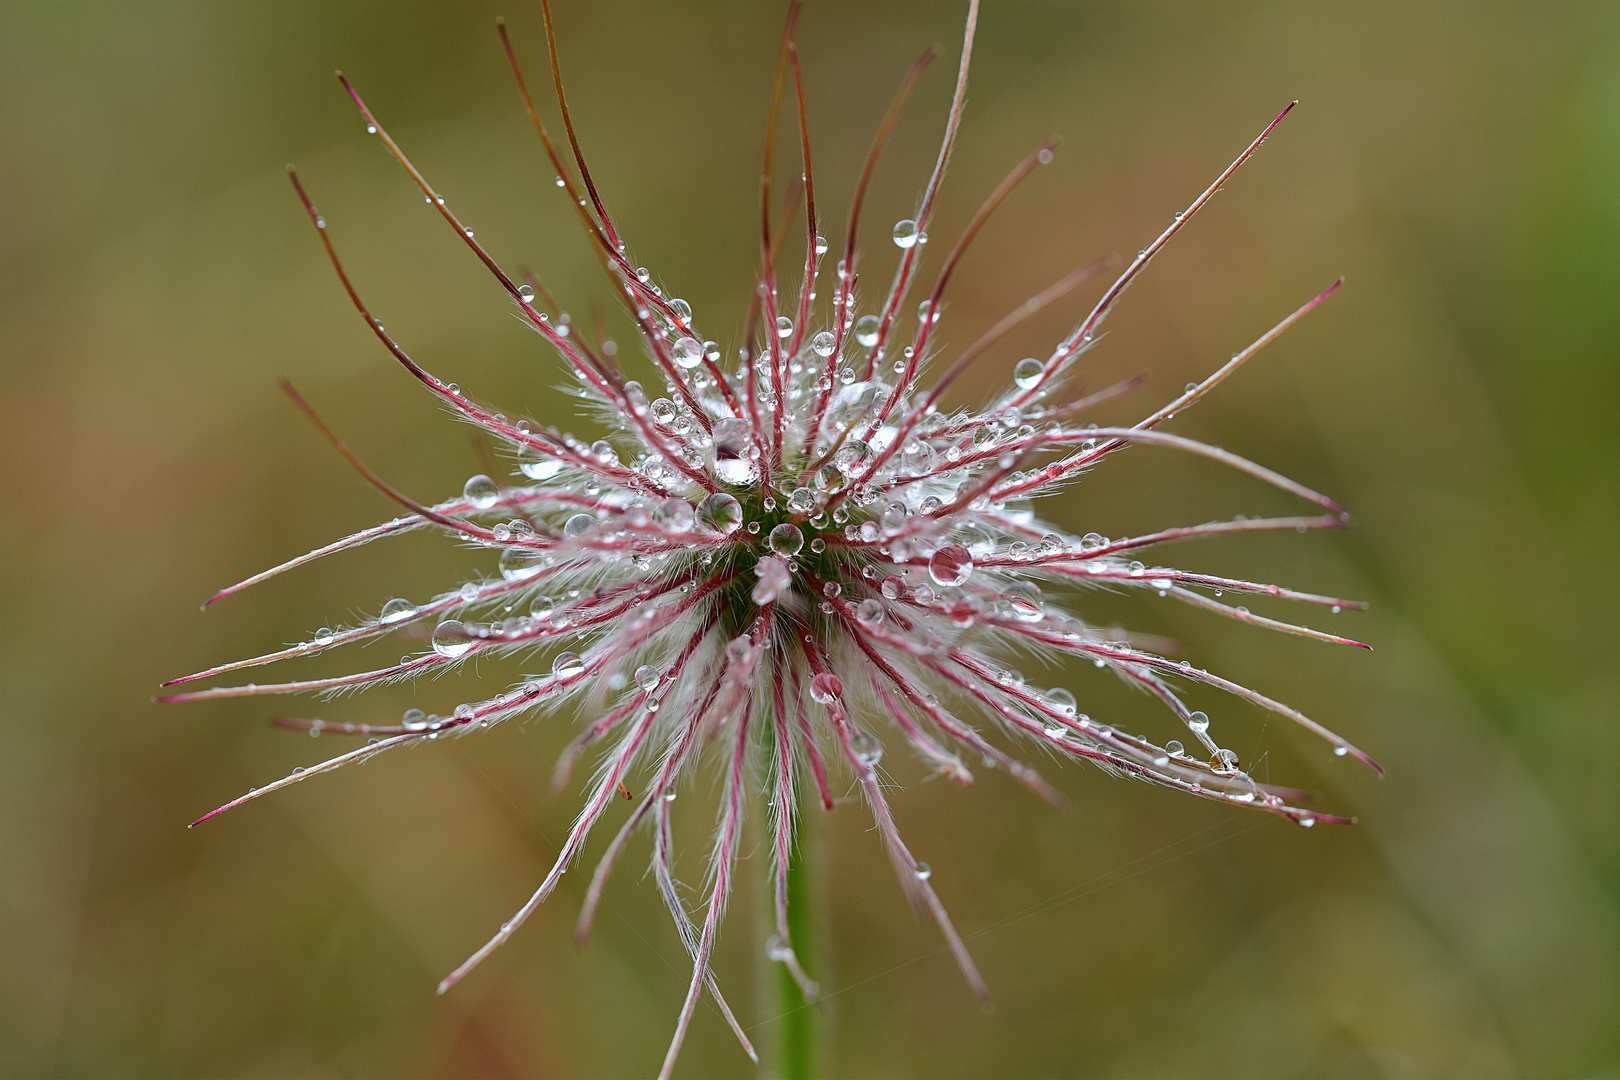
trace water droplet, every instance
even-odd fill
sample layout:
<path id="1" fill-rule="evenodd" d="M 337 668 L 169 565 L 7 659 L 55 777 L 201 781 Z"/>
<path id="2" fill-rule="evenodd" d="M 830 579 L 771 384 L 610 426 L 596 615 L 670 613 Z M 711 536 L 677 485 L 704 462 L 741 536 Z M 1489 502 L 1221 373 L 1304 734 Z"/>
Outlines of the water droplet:
<path id="1" fill-rule="evenodd" d="M 1069 717 L 1074 717 L 1077 707 L 1077 701 L 1075 695 L 1065 687 L 1054 687 L 1047 692 L 1046 699 L 1062 714 Z"/>
<path id="2" fill-rule="evenodd" d="M 1165 749 L 1170 756 L 1175 757 L 1181 756 L 1185 753 L 1185 749 L 1182 743 L 1177 740 L 1171 740 L 1165 745 Z"/>
<path id="3" fill-rule="evenodd" d="M 540 458 L 535 460 L 527 460 L 520 463 L 519 468 L 522 473 L 531 479 L 539 481 L 550 480 L 559 474 L 563 467 L 563 463 L 557 460 L 549 458 Z"/>
<path id="4" fill-rule="evenodd" d="M 889 575 L 884 578 L 880 586 L 880 590 L 885 598 L 893 600 L 898 599 L 905 593 L 905 584 L 903 579 L 897 575 Z"/>
<path id="5" fill-rule="evenodd" d="M 948 544 L 936 550 L 929 560 L 928 567 L 930 576 L 935 583 L 941 586 L 957 586 L 966 582 L 973 571 L 973 561 L 967 549 L 957 544 Z"/>
<path id="6" fill-rule="evenodd" d="M 463 584 L 459 591 L 459 596 L 463 603 L 471 603 L 478 599 L 480 590 L 477 584 L 469 581 Z"/>
<path id="7" fill-rule="evenodd" d="M 517 290 L 520 299 L 526 303 L 532 303 L 535 297 L 535 291 L 532 286 L 525 284 L 519 286 Z"/>
<path id="8" fill-rule="evenodd" d="M 892 236 L 895 244 L 902 249 L 912 248 L 917 242 L 918 236 L 918 227 L 916 221 L 909 219 L 902 219 L 893 226 Z"/>
<path id="9" fill-rule="evenodd" d="M 708 530 L 728 535 L 736 531 L 743 522 L 743 510 L 741 504 L 735 497 L 725 493 L 715 493 L 706 497 L 698 504 L 695 514 L 696 521 Z"/>
<path id="10" fill-rule="evenodd" d="M 415 606 L 409 601 L 402 598 L 395 598 L 384 604 L 379 615 L 379 622 L 385 624 L 392 624 L 409 618 L 415 614 Z"/>
<path id="11" fill-rule="evenodd" d="M 423 730 L 428 726 L 425 712 L 418 708 L 409 708 L 402 713 L 402 726 L 409 731 Z"/>
<path id="12" fill-rule="evenodd" d="M 1314 816 L 1307 814 L 1302 814 L 1296 819 L 1298 824 L 1302 827 L 1308 828 L 1313 827 L 1316 822 Z"/>
<path id="13" fill-rule="evenodd" d="M 675 343 L 673 350 L 673 356 L 677 365 L 684 369 L 694 368 L 701 362 L 703 355 L 703 347 L 701 342 L 692 337 L 683 337 Z"/>
<path id="14" fill-rule="evenodd" d="M 877 316 L 869 314 L 858 319 L 854 325 L 854 332 L 857 342 L 863 347 L 869 348 L 877 344 L 879 334 L 880 322 Z"/>
<path id="15" fill-rule="evenodd" d="M 579 655 L 570 651 L 564 651 L 555 657 L 552 667 L 552 674 L 559 679 L 571 679 L 583 673 L 585 669 L 585 663 Z"/>
<path id="16" fill-rule="evenodd" d="M 768 544 L 772 551 L 779 555 L 790 557 L 797 554 L 803 546 L 804 540 L 802 531 L 796 526 L 790 523 L 782 523 L 773 528 L 768 537 Z"/>
<path id="17" fill-rule="evenodd" d="M 885 610 L 881 602 L 875 598 L 866 598 L 856 608 L 856 617 L 859 622 L 867 626 L 876 626 L 882 623 L 885 616 Z"/>
<path id="18" fill-rule="evenodd" d="M 595 530 L 597 522 L 593 514 L 581 512 L 570 516 L 565 523 L 563 530 L 565 537 L 576 539 L 584 536 Z"/>
<path id="19" fill-rule="evenodd" d="M 768 959 L 774 962 L 786 962 L 794 957 L 794 952 L 791 946 L 778 935 L 773 934 L 766 941 L 766 952 Z"/>
<path id="20" fill-rule="evenodd" d="M 660 502 L 653 512 L 652 521 L 665 531 L 678 533 L 690 531 L 694 522 L 694 510 L 691 504 L 683 499 L 672 497 Z"/>
<path id="21" fill-rule="evenodd" d="M 1344 746 L 1336 746 L 1333 750 L 1334 756 L 1346 756 L 1348 753 L 1348 748 Z"/>
<path id="22" fill-rule="evenodd" d="M 881 760 L 884 750 L 880 741 L 869 732 L 863 730 L 855 732 L 851 739 L 851 747 L 857 759 L 864 765 L 869 767 L 874 766 Z"/>
<path id="23" fill-rule="evenodd" d="M 546 560 L 543 554 L 532 549 L 521 547 L 509 547 L 502 550 L 499 562 L 499 570 L 505 580 L 514 581 L 533 575 L 545 567 Z"/>
<path id="24" fill-rule="evenodd" d="M 651 414 L 657 423 L 668 426 L 677 416 L 677 410 L 673 402 L 666 398 L 659 398 L 651 403 Z"/>
<path id="25" fill-rule="evenodd" d="M 692 310 L 688 302 L 680 298 L 675 298 L 669 301 L 669 308 L 679 320 L 689 325 L 692 315 Z"/>
<path id="26" fill-rule="evenodd" d="M 851 439 L 842 446 L 834 456 L 833 463 L 845 476 L 852 476 L 862 471 L 873 456 L 870 446 L 859 439 Z"/>
<path id="27" fill-rule="evenodd" d="M 455 659 L 466 654 L 475 644 L 475 638 L 464 624 L 456 620 L 445 620 L 437 625 L 432 636 L 432 647 L 437 654 L 448 659 Z"/>
<path id="28" fill-rule="evenodd" d="M 491 478 L 482 474 L 477 474 L 468 479 L 464 485 L 463 496 L 477 509 L 486 509 L 495 505 L 499 498 L 499 488 Z"/>
<path id="29" fill-rule="evenodd" d="M 787 501 L 787 508 L 795 514 L 806 514 L 813 508 L 815 500 L 814 492 L 808 488 L 800 487 L 790 492 Z"/>
<path id="30" fill-rule="evenodd" d="M 1040 380 L 1045 370 L 1044 364 L 1033 356 L 1019 361 L 1015 366 L 1013 376 L 1015 384 L 1024 390 L 1034 387 Z"/>
<path id="31" fill-rule="evenodd" d="M 651 665 L 642 665 L 635 670 L 634 677 L 637 686 L 644 691 L 649 692 L 656 687 L 661 677 L 659 671 Z"/>
<path id="32" fill-rule="evenodd" d="M 1001 596 L 1010 609 L 1013 616 L 1021 621 L 1032 622 L 1040 621 L 1044 615 L 1041 590 L 1033 582 L 1019 581 L 1008 585 L 1001 591 Z"/>
<path id="33" fill-rule="evenodd" d="M 791 319 L 786 316 L 779 316 L 776 321 L 776 331 L 779 339 L 785 339 L 792 335 L 793 329 L 793 323 Z"/>
<path id="34" fill-rule="evenodd" d="M 1234 772 L 1238 769 L 1239 758 L 1236 752 L 1229 749 L 1220 749 L 1215 752 L 1211 760 L 1212 767 L 1218 772 L 1229 773 Z"/>
<path id="35" fill-rule="evenodd" d="M 837 676 L 829 672 L 822 672 L 813 678 L 810 685 L 810 694 L 813 700 L 822 704 L 827 704 L 834 701 L 843 694 L 843 684 Z"/>
<path id="36" fill-rule="evenodd" d="M 926 443 L 919 441 L 912 441 L 906 445 L 901 454 L 901 462 L 904 469 L 912 475 L 921 475 L 931 470 L 935 462 L 934 450 Z"/>
<path id="37" fill-rule="evenodd" d="M 836 343 L 835 337 L 831 332 L 823 331 L 816 334 L 811 341 L 811 346 L 816 355 L 825 358 L 829 357 L 833 354 Z"/>
<path id="38" fill-rule="evenodd" d="M 919 880 L 927 881 L 931 876 L 931 867 L 926 862 L 917 862 L 913 868 L 916 876 Z"/>
<path id="39" fill-rule="evenodd" d="M 1189 728 L 1195 732 L 1202 734 L 1208 730 L 1210 722 L 1207 714 L 1201 711 L 1194 711 L 1187 717 L 1186 722 Z"/>

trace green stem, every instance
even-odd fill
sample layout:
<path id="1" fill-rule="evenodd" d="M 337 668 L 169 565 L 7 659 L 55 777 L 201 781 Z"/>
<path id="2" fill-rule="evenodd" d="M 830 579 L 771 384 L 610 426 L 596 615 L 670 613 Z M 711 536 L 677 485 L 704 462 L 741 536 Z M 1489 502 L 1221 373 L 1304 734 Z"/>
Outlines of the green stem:
<path id="1" fill-rule="evenodd" d="M 821 1007 L 806 1002 L 800 988 L 785 964 L 775 966 L 778 1012 L 781 1017 L 778 1035 L 779 1075 L 785 1080 L 810 1080 L 818 1075 L 824 1020 Z M 800 818 L 796 841 L 790 856 L 787 873 L 789 930 L 797 958 L 806 971 L 815 979 L 818 967 L 815 929 L 819 913 L 813 907 L 821 901 L 814 822 L 807 815 Z"/>

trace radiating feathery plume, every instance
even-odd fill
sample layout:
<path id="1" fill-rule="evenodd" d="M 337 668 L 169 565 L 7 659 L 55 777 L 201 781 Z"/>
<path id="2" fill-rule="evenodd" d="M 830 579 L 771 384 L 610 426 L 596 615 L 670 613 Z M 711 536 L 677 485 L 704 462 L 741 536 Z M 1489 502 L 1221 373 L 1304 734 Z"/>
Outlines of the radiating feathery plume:
<path id="1" fill-rule="evenodd" d="M 637 829 L 653 832 L 652 874 L 692 960 L 692 978 L 663 1069 L 668 1075 L 700 996 L 707 989 L 751 1056 L 753 1051 L 709 967 L 732 881 L 745 813 L 764 811 L 771 832 L 775 932 L 767 951 L 815 998 L 789 929 L 787 872 L 802 802 L 832 809 L 837 775 L 853 776 L 908 900 L 932 914 L 974 993 L 989 995 L 930 878 L 897 829 L 879 766 L 887 746 L 904 745 L 938 773 L 969 784 L 968 759 L 1005 770 L 1051 802 L 1060 797 L 1012 748 L 1027 745 L 1211 800 L 1256 808 L 1306 825 L 1347 820 L 1298 805 L 1301 793 L 1255 780 L 1178 687 L 1208 685 L 1292 720 L 1376 770 L 1369 756 L 1288 705 L 1066 612 L 1064 603 L 1086 585 L 1144 590 L 1251 624 L 1336 644 L 1358 641 L 1254 614 L 1216 598 L 1253 593 L 1339 610 L 1361 603 L 1145 562 L 1159 545 L 1225 534 L 1343 528 L 1348 516 L 1336 502 L 1243 457 L 1162 429 L 1337 289 L 1336 282 L 1172 401 L 1128 428 L 1082 423 L 1086 410 L 1137 387 L 1137 379 L 1082 398 L 1065 394 L 1067 379 L 1125 289 L 1268 137 L 1290 105 L 1124 270 L 1047 358 L 1017 361 L 1006 389 L 982 409 L 944 408 L 943 392 L 1016 326 L 1107 270 L 1106 259 L 1081 266 L 1007 315 L 924 383 L 924 371 L 948 358 L 936 336 L 952 272 L 988 217 L 1022 179 L 1052 158 L 1053 143 L 1037 146 L 986 199 L 949 252 L 910 319 L 936 202 L 962 117 L 978 5 L 971 3 L 943 142 L 914 216 L 893 226 L 899 264 L 876 304 L 860 295 L 857 230 L 873 166 L 933 48 L 913 64 L 881 125 L 858 181 L 828 302 L 816 303 L 828 243 L 821 234 L 791 6 L 772 93 L 760 205 L 761 243 L 757 290 L 732 364 L 690 310 L 632 262 L 585 163 L 564 94 L 550 12 L 543 6 L 551 70 L 570 155 L 565 159 L 538 115 L 503 23 L 498 29 L 525 107 L 560 185 L 640 333 L 646 381 L 627 378 L 611 341 L 588 342 L 536 279 L 507 274 L 405 155 L 348 81 L 339 76 L 367 124 L 577 380 L 573 392 L 612 432 L 591 443 L 486 406 L 416 363 L 363 303 L 301 178 L 291 180 L 353 305 L 396 361 L 449 409 L 514 455 L 513 476 L 475 475 L 460 496 L 430 506 L 410 499 L 358 460 L 288 384 L 285 389 L 352 466 L 403 508 L 402 515 L 224 589 L 212 601 L 322 556 L 425 527 L 500 552 L 500 578 L 473 581 L 424 602 L 390 599 L 375 617 L 288 648 L 172 681 L 192 682 L 432 624 L 431 647 L 389 667 L 297 682 L 224 686 L 175 694 L 164 701 L 350 690 L 442 672 L 484 655 L 550 653 L 550 672 L 434 717 L 409 709 L 397 725 L 278 719 L 281 726 L 369 737 L 364 745 L 243 795 L 201 818 L 395 747 L 469 732 L 526 714 L 596 708 L 559 763 L 561 781 L 581 754 L 597 755 L 585 802 L 551 869 L 527 903 L 439 987 L 447 990 L 510 936 L 550 894 L 616 796 L 644 792 L 598 862 L 577 924 L 583 940 L 611 870 Z M 1212 459 L 1298 497 L 1309 513 L 1180 526 L 1132 538 L 1073 535 L 1040 520 L 1031 505 L 1133 445 L 1171 449 Z M 1191 739 L 1157 744 L 1086 715 L 1068 690 L 1031 688 L 1007 663 L 1020 654 L 1086 659 L 1158 699 Z M 675 880 L 671 834 L 674 791 L 706 753 L 723 761 L 723 786 L 703 905 L 690 911 Z M 791 84 L 803 171 L 785 203 L 803 207 L 807 260 L 780 291 L 775 266 L 786 215 L 770 191 L 776 116 Z"/>

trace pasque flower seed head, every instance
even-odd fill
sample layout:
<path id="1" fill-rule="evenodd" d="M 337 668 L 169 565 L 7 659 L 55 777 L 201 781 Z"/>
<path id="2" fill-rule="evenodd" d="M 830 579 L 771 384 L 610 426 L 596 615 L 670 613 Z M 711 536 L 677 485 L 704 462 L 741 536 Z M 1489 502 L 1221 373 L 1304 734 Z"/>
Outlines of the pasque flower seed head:
<path id="1" fill-rule="evenodd" d="M 1353 602 L 1142 561 L 1162 543 L 1231 533 L 1341 528 L 1347 515 L 1330 499 L 1236 455 L 1165 430 L 1165 422 L 1196 403 L 1338 287 L 1329 288 L 1177 397 L 1130 427 L 1084 423 L 1086 410 L 1136 387 L 1137 380 L 1080 398 L 1064 389 L 1124 289 L 1265 140 L 1279 117 L 1123 271 L 1046 358 L 1004 359 L 998 344 L 1010 329 L 1105 271 L 1107 260 L 1091 261 L 1039 293 L 952 357 L 938 340 L 951 273 L 989 215 L 1022 179 L 1052 158 L 1052 142 L 1035 148 L 987 199 L 940 262 L 922 302 L 913 307 L 941 185 L 961 124 L 978 5 L 970 6 L 944 141 L 914 214 L 882 232 L 899 250 L 892 282 L 870 302 L 860 290 L 859 217 L 875 160 L 932 49 L 907 74 L 861 172 L 835 266 L 820 226 L 791 8 L 776 71 L 762 189 L 758 284 L 732 364 L 685 301 L 668 296 L 632 258 L 589 173 L 556 76 L 569 159 L 540 122 L 503 24 L 500 35 L 553 173 L 635 323 L 645 363 L 579 331 L 536 279 L 514 280 L 411 163 L 346 79 L 343 84 L 373 132 L 572 375 L 581 406 L 613 429 L 595 443 L 507 417 L 417 364 L 362 302 L 301 179 L 292 181 L 354 305 L 384 347 L 430 394 L 514 455 L 511 475 L 475 475 L 458 498 L 421 505 L 370 471 L 288 390 L 344 456 L 407 512 L 220 592 L 217 598 L 326 554 L 426 527 L 500 552 L 500 577 L 471 581 L 424 602 L 390 599 L 375 618 L 317 635 L 309 642 L 174 681 L 201 679 L 417 628 L 431 628 L 430 645 L 393 665 L 334 677 L 183 692 L 166 700 L 341 691 L 442 673 L 487 653 L 549 657 L 548 673 L 432 717 L 412 708 L 398 725 L 282 720 L 285 726 L 367 737 L 360 746 L 249 793 L 220 810 L 402 745 L 468 733 L 521 715 L 597 705 L 558 767 L 563 777 L 582 752 L 599 756 L 582 812 L 534 896 L 440 988 L 457 982 L 545 900 L 616 796 L 642 793 L 596 867 L 578 927 L 586 934 L 609 872 L 638 828 L 653 834 L 652 873 L 692 958 L 691 984 L 664 1067 L 667 1073 L 705 988 L 748 1048 L 709 967 L 748 811 L 768 818 L 777 888 L 770 953 L 814 996 L 789 931 L 787 869 L 803 792 L 830 811 L 841 774 L 854 777 L 905 894 L 932 914 L 973 991 L 989 995 L 925 868 L 900 836 L 879 771 L 886 750 L 907 749 L 941 774 L 970 783 L 969 761 L 1004 770 L 1054 802 L 1058 795 L 1015 751 L 1023 743 L 1218 802 L 1246 805 L 1306 824 L 1345 820 L 1292 804 L 1289 792 L 1255 780 L 1178 687 L 1208 685 L 1287 717 L 1376 769 L 1368 756 L 1287 705 L 1132 639 L 1100 631 L 1067 609 L 1079 586 L 1145 590 L 1244 622 L 1334 643 L 1349 639 L 1254 614 L 1219 597 L 1265 594 L 1340 610 Z M 1037 518 L 1034 506 L 1114 455 L 1141 446 L 1209 457 L 1299 497 L 1312 513 L 1185 526 L 1124 539 L 1072 535 Z M 1129 734 L 1081 712 L 1072 690 L 1033 688 L 1009 665 L 1021 653 L 1080 657 L 1158 698 L 1194 749 Z M 701 920 L 688 911 L 676 884 L 670 827 L 678 787 L 706 753 L 724 761 L 724 783 Z M 778 208 L 770 184 L 775 118 L 791 84 L 803 177 Z M 974 362 L 1005 365 L 1004 390 L 981 409 L 945 408 L 942 393 Z M 779 220 L 802 201 L 806 262 L 778 285 Z"/>

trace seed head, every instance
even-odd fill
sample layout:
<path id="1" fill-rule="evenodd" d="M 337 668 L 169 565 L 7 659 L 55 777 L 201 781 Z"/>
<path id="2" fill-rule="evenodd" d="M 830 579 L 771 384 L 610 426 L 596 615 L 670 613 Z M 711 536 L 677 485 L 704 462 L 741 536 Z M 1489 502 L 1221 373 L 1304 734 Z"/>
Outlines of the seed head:
<path id="1" fill-rule="evenodd" d="M 558 763 L 561 781 L 582 752 L 599 757 L 583 809 L 548 874 L 523 908 L 440 986 L 450 988 L 545 901 L 616 795 L 642 794 L 596 868 L 578 924 L 584 938 L 610 871 L 638 827 L 653 832 L 652 873 L 691 955 L 694 973 L 664 1068 L 668 1073 L 702 990 L 709 990 L 751 1054 L 708 965 L 732 881 L 744 813 L 764 811 L 773 839 L 776 926 L 768 951 L 815 997 L 789 932 L 787 874 L 802 790 L 830 811 L 840 775 L 854 776 L 907 898 L 931 911 L 974 992 L 989 994 L 921 864 L 897 831 L 880 776 L 885 750 L 906 748 L 939 773 L 969 784 L 969 761 L 1003 769 L 1052 802 L 1060 796 L 1008 746 L 1045 750 L 1211 800 L 1257 808 L 1305 825 L 1346 820 L 1293 805 L 1290 791 L 1254 780 L 1205 714 L 1184 703 L 1179 686 L 1210 685 L 1287 717 L 1376 769 L 1369 757 L 1289 706 L 1132 639 L 1101 631 L 1065 609 L 1080 586 L 1142 589 L 1248 623 L 1329 642 L 1360 643 L 1252 613 L 1216 597 L 1253 592 L 1341 610 L 1359 603 L 1144 562 L 1159 544 L 1229 533 L 1342 528 L 1347 515 L 1330 499 L 1229 452 L 1162 429 L 1338 288 L 1332 285 L 1185 392 L 1129 428 L 1084 423 L 1086 410 L 1136 387 L 1138 379 L 1078 399 L 1064 389 L 1123 290 L 1264 141 L 1287 109 L 1110 284 L 1086 317 L 1042 359 L 999 360 L 998 343 L 1010 329 L 1104 271 L 1106 259 L 1087 263 L 1032 298 L 952 358 L 935 343 L 951 273 L 986 219 L 1019 181 L 1052 158 L 1053 143 L 1038 146 L 983 203 L 913 309 L 935 204 L 961 121 L 977 9 L 970 5 L 956 85 L 937 162 L 914 214 L 888 231 L 900 254 L 891 285 L 872 303 L 858 291 L 860 210 L 873 165 L 932 49 L 912 67 L 878 133 L 857 186 L 841 254 L 829 272 L 818 220 L 792 7 L 778 63 L 762 186 L 760 271 L 744 334 L 730 354 L 702 332 L 696 314 L 633 262 L 587 170 L 562 92 L 549 9 L 545 26 L 572 168 L 536 114 L 503 24 L 499 33 L 549 162 L 637 327 L 645 361 L 631 379 L 612 342 L 580 333 L 534 277 L 520 282 L 501 269 L 343 79 L 364 120 L 572 374 L 582 409 L 607 420 L 611 434 L 592 443 L 496 411 L 418 365 L 362 303 L 299 176 L 291 180 L 356 308 L 395 360 L 458 417 L 477 426 L 516 459 L 511 475 L 474 475 L 458 497 L 427 506 L 398 491 L 355 457 L 289 385 L 287 391 L 346 459 L 407 512 L 217 593 L 213 600 L 323 555 L 425 527 L 500 552 L 500 578 L 471 581 L 424 602 L 390 599 L 375 617 L 286 649 L 173 681 L 192 681 L 432 625 L 431 646 L 385 668 L 299 682 L 213 687 L 164 700 L 339 691 L 441 673 L 487 653 L 550 657 L 549 672 L 434 717 L 411 708 L 396 725 L 282 719 L 283 726 L 371 737 L 361 746 L 258 789 L 207 815 L 401 745 L 470 733 L 521 715 L 583 709 L 589 720 Z M 1144 445 L 1208 457 L 1293 494 L 1314 508 L 1306 515 L 1213 522 L 1118 539 L 1068 533 L 1037 518 L 1034 504 L 1119 452 Z M 1188 734 L 1160 745 L 1085 714 L 1068 688 L 1033 688 L 1008 664 L 1026 653 L 1083 658 L 1156 697 Z M 706 753 L 724 760 L 724 785 L 701 923 L 686 909 L 674 877 L 670 827 L 676 790 Z M 791 75 L 804 177 L 779 209 L 769 186 L 775 116 Z M 982 409 L 944 408 L 942 393 L 979 358 L 1006 365 L 1006 388 Z M 783 219 L 803 199 L 807 260 L 780 292 L 775 268 Z"/>

